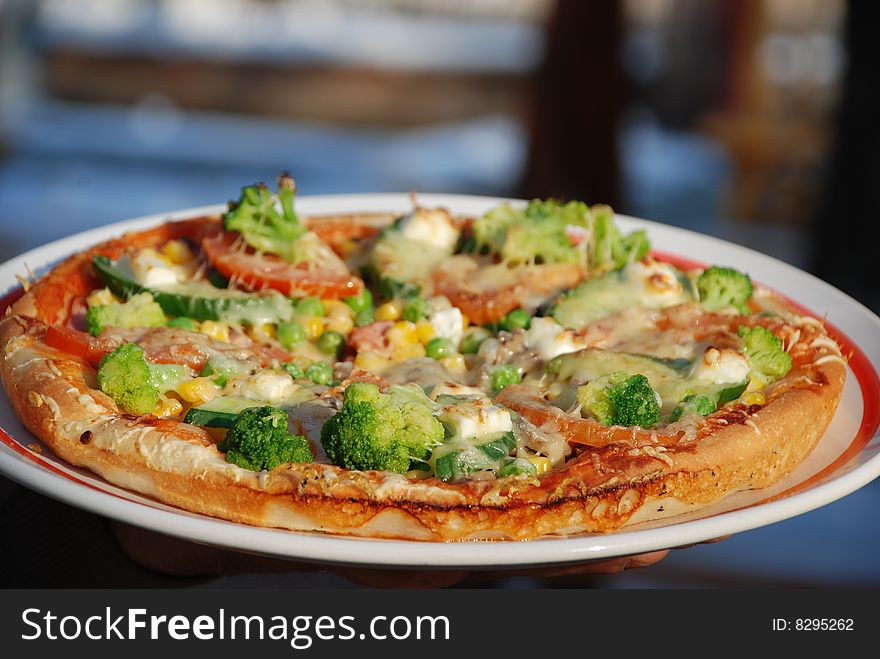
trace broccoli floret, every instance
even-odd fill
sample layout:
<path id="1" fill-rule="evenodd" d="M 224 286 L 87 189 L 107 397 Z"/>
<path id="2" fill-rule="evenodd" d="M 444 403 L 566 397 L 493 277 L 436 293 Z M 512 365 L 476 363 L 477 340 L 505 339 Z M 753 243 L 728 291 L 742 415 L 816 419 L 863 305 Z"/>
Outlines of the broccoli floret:
<path id="1" fill-rule="evenodd" d="M 294 462 L 311 462 L 314 458 L 308 442 L 304 436 L 291 434 L 288 430 L 288 416 L 283 410 L 269 405 L 242 410 L 234 419 L 224 439 L 218 445 L 219 450 L 226 452 L 226 461 L 246 469 L 256 471 L 271 470 L 282 464 Z"/>
<path id="2" fill-rule="evenodd" d="M 490 252 L 497 255 L 501 253 L 506 237 L 508 228 L 524 220 L 525 211 L 515 208 L 507 203 L 493 208 L 475 221 L 472 226 L 472 236 L 466 243 L 464 248 L 468 251 Z"/>
<path id="3" fill-rule="evenodd" d="M 641 260 L 648 254 L 650 247 L 650 243 L 645 230 L 639 229 L 625 235 L 618 235 L 618 239 L 612 243 L 612 251 L 614 263 L 617 268 L 621 268 L 630 263 Z"/>
<path id="4" fill-rule="evenodd" d="M 509 265 L 515 265 L 535 263 L 559 263 L 574 262 L 578 260 L 578 251 L 564 231 L 554 229 L 547 224 L 525 225 L 514 226 L 509 229 L 502 250 L 502 259 Z"/>
<path id="5" fill-rule="evenodd" d="M 345 390 L 342 410 L 328 420 L 321 429 L 321 441 L 328 456 L 333 463 L 349 469 L 366 470 L 380 470 L 404 473 L 410 468 L 411 460 L 425 460 L 433 448 L 443 442 L 444 426 L 433 416 L 432 403 L 417 385 L 390 387 L 386 393 L 381 393 L 376 385 L 368 383 L 353 383 Z"/>
<path id="6" fill-rule="evenodd" d="M 479 252 L 495 255 L 510 266 L 534 263 L 574 263 L 583 259 L 585 244 L 572 237 L 571 231 L 581 229 L 587 234 L 590 223 L 590 211 L 586 203 L 573 201 L 563 204 L 554 200 L 543 200 L 534 199 L 523 209 L 507 205 L 498 206 L 476 220 L 473 226 L 473 247 Z"/>
<path id="7" fill-rule="evenodd" d="M 787 374 L 791 368 L 792 362 L 790 355 L 784 350 L 782 342 L 769 330 L 761 326 L 752 327 L 740 326 L 737 332 L 743 341 L 743 351 L 748 359 L 752 375 L 757 377 L 766 382 L 780 378 Z"/>
<path id="8" fill-rule="evenodd" d="M 482 253 L 494 254 L 510 266 L 526 263 L 573 263 L 582 262 L 591 269 L 609 269 L 620 268 L 645 256 L 650 246 L 645 230 L 639 230 L 623 236 L 616 227 L 612 210 L 606 206 L 588 207 L 585 203 L 573 201 L 563 204 L 553 200 L 533 200 L 523 210 L 502 204 L 474 222 L 471 248 Z"/>
<path id="9" fill-rule="evenodd" d="M 612 209 L 607 206 L 594 206 L 592 210 L 593 224 L 592 250 L 590 256 L 590 268 L 596 270 L 620 269 L 630 263 L 640 260 L 646 256 L 650 248 L 650 243 L 644 230 L 637 230 L 622 236 L 614 221 L 614 215 Z"/>
<path id="10" fill-rule="evenodd" d="M 97 371 L 98 386 L 126 411 L 135 414 L 145 414 L 151 412 L 156 408 L 161 394 L 172 389 L 191 376 L 185 367 L 177 364 L 152 364 L 146 360 L 143 349 L 135 343 L 125 343 L 102 358 Z"/>
<path id="11" fill-rule="evenodd" d="M 749 276 L 732 268 L 717 266 L 712 266 L 704 271 L 697 280 L 697 288 L 701 304 L 710 309 L 721 309 L 733 306 L 742 313 L 750 313 L 747 304 L 753 293 L 753 287 Z"/>
<path id="12" fill-rule="evenodd" d="M 93 336 L 100 336 L 106 326 L 116 326 L 125 328 L 138 327 L 153 327 L 166 325 L 167 319 L 161 307 L 148 292 L 142 292 L 133 296 L 123 303 L 114 302 L 89 308 L 86 315 L 86 321 L 89 333 Z"/>
<path id="13" fill-rule="evenodd" d="M 239 200 L 229 202 L 229 207 L 224 217 L 224 228 L 229 231 L 239 231 L 246 243 L 258 251 L 276 254 L 294 263 L 301 260 L 297 240 L 307 233 L 307 229 L 299 220 L 292 206 L 296 190 L 292 177 L 283 173 L 279 178 L 277 195 L 272 194 L 266 185 L 262 183 L 242 188 Z"/>
<path id="14" fill-rule="evenodd" d="M 144 414 L 154 410 L 159 401 L 159 391 L 152 381 L 149 366 L 145 359 L 143 349 L 132 343 L 125 343 L 101 359 L 97 373 L 98 386 L 126 411 L 138 414 Z"/>
<path id="15" fill-rule="evenodd" d="M 640 374 L 632 375 L 622 372 L 615 372 L 592 381 L 578 388 L 577 399 L 583 410 L 593 415 L 603 424 L 610 425 L 650 427 L 660 420 L 660 403 L 646 376 Z"/>

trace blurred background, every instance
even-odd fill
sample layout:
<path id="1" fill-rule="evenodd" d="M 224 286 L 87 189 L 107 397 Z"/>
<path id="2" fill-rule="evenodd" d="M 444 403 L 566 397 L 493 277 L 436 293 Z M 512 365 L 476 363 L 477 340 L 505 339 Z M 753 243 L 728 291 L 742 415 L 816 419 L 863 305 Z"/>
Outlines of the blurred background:
<path id="1" fill-rule="evenodd" d="M 243 185 L 291 170 L 303 194 L 391 191 L 453 192 L 524 197 L 553 196 L 610 204 L 622 212 L 700 231 L 749 246 L 816 273 L 878 311 L 880 294 L 864 264 L 873 263 L 877 232 L 873 208 L 878 170 L 877 92 L 871 78 L 877 55 L 864 3 L 824 0 L 197 0 L 0 0 L 0 261 L 56 238 L 128 217 L 226 201 Z M 880 506 L 880 487 L 875 483 L 841 501 L 810 514 L 719 543 L 680 551 L 654 567 L 589 582 L 602 587 L 805 585 L 880 585 L 880 568 L 873 558 L 880 544 L 880 528 L 866 523 Z M 329 573 L 286 576 L 288 585 L 335 582 Z M 512 579 L 495 585 L 529 587 L 554 585 L 537 579 Z M 32 497 L 6 485 L 4 498 Z"/>

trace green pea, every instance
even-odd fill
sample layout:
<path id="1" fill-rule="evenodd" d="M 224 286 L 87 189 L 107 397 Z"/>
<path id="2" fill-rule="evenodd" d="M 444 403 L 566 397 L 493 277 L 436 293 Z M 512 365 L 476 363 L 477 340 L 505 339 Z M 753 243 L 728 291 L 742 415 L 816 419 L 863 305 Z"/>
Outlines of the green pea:
<path id="1" fill-rule="evenodd" d="M 205 377 L 212 377 L 213 382 L 220 387 L 225 387 L 229 379 L 238 375 L 240 371 L 239 365 L 236 361 L 221 357 L 212 357 L 206 363 L 200 371 L 199 375 Z"/>
<path id="2" fill-rule="evenodd" d="M 223 374 L 217 374 L 212 380 L 216 386 L 220 388 L 224 388 L 228 382 L 228 377 Z M 206 375 L 204 372 L 200 375 Z"/>
<path id="3" fill-rule="evenodd" d="M 305 376 L 312 380 L 315 384 L 329 385 L 333 382 L 333 370 L 331 365 L 327 362 L 316 362 L 307 367 L 304 372 Z"/>
<path id="4" fill-rule="evenodd" d="M 343 298 L 343 301 L 354 311 L 358 313 L 373 306 L 373 297 L 369 289 L 365 287 L 356 295 Z"/>
<path id="5" fill-rule="evenodd" d="M 339 332 L 331 330 L 327 330 L 321 334 L 316 343 L 319 350 L 324 353 L 330 355 L 337 356 L 341 353 L 345 346 L 345 337 Z"/>
<path id="6" fill-rule="evenodd" d="M 503 325 L 502 329 L 506 329 L 508 331 L 512 331 L 515 329 L 522 329 L 526 330 L 530 327 L 532 318 L 524 309 L 515 309 L 507 314 L 502 320 Z"/>
<path id="7" fill-rule="evenodd" d="M 491 375 L 491 384 L 494 391 L 498 392 L 502 390 L 508 385 L 515 384 L 521 381 L 521 375 L 516 367 L 509 365 L 502 365 L 493 371 Z"/>
<path id="8" fill-rule="evenodd" d="M 429 302 L 425 299 L 421 297 L 415 297 L 408 301 L 403 310 L 402 315 L 403 319 L 411 322 L 415 322 L 429 316 L 432 310 Z"/>
<path id="9" fill-rule="evenodd" d="M 283 364 L 282 363 L 282 367 L 292 378 L 297 379 L 305 377 L 303 370 L 293 362 L 287 362 Z"/>
<path id="10" fill-rule="evenodd" d="M 355 319 L 355 324 L 358 328 L 371 323 L 374 321 L 374 311 L 375 311 L 373 307 L 369 307 L 362 310 L 357 313 Z"/>
<path id="11" fill-rule="evenodd" d="M 295 322 L 283 322 L 278 325 L 276 335 L 278 340 L 285 349 L 289 349 L 294 345 L 309 338 L 306 330 L 302 324 Z"/>
<path id="12" fill-rule="evenodd" d="M 193 319 L 186 317 L 177 317 L 171 319 L 167 322 L 167 326 L 177 328 L 193 331 L 197 330 L 197 325 Z"/>
<path id="13" fill-rule="evenodd" d="M 324 316 L 326 312 L 323 302 L 318 297 L 307 297 L 298 301 L 296 308 L 297 312 L 302 315 L 313 316 Z"/>
<path id="14" fill-rule="evenodd" d="M 454 351 L 454 345 L 450 339 L 442 337 L 434 337 L 425 346 L 427 356 L 433 359 L 438 360 L 443 358 L 453 353 Z"/>
<path id="15" fill-rule="evenodd" d="M 462 340 L 459 348 L 461 353 L 466 354 L 475 354 L 483 342 L 491 336 L 489 331 L 481 327 L 472 327 L 465 335 Z"/>

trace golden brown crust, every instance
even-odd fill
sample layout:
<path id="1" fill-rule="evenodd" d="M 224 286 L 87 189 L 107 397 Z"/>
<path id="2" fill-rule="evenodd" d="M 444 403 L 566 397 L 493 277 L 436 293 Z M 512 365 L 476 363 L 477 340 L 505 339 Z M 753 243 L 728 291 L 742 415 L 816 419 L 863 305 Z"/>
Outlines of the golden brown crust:
<path id="1" fill-rule="evenodd" d="M 846 364 L 819 324 L 809 319 L 790 331 L 795 368 L 773 389 L 767 406 L 736 406 L 714 416 L 711 434 L 670 446 L 613 444 L 583 451 L 575 458 L 541 478 L 527 477 L 449 484 L 432 479 L 414 482 L 400 475 L 377 472 L 351 472 L 325 464 L 289 465 L 261 475 L 227 463 L 206 431 L 175 421 L 121 414 L 111 399 L 95 388 L 93 367 L 78 358 L 52 349 L 44 343 L 46 325 L 65 317 L 72 299 L 98 286 L 88 264 L 96 252 L 116 256 L 127 246 L 156 245 L 172 237 L 204 235 L 216 228 L 216 220 L 205 218 L 172 224 L 110 241 L 67 260 L 25 294 L 0 323 L 0 376 L 22 423 L 64 460 L 92 470 L 111 482 L 187 510 L 254 525 L 364 536 L 425 540 L 528 539 L 546 535 L 612 531 L 624 525 L 671 516 L 711 502 L 735 490 L 764 487 L 780 479 L 805 458 L 825 432 L 839 402 L 846 371 Z"/>

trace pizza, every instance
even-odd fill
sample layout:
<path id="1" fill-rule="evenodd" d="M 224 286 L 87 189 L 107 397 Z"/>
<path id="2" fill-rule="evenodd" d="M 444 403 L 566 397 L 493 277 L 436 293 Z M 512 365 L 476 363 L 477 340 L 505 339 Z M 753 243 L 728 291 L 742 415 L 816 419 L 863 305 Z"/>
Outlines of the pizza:
<path id="1" fill-rule="evenodd" d="M 645 230 L 623 234 L 608 206 L 550 200 L 500 204 L 478 217 L 417 205 L 403 215 L 373 212 L 307 217 L 296 213 L 294 181 L 282 174 L 276 190 L 262 184 L 246 186 L 223 214 L 169 222 L 118 237 L 73 255 L 32 283 L 0 320 L 0 375 L 11 403 L 23 424 L 62 459 L 116 484 L 181 509 L 249 525 L 341 535 L 431 541 L 520 540 L 610 531 L 699 509 L 737 490 L 768 487 L 803 461 L 821 438 L 836 411 L 846 375 L 846 359 L 819 319 L 798 313 L 785 299 L 728 263 L 688 269 L 653 255 Z"/>

